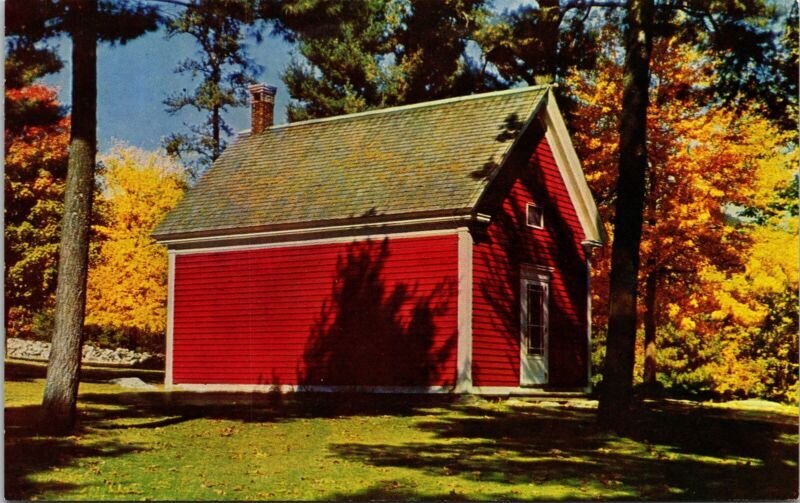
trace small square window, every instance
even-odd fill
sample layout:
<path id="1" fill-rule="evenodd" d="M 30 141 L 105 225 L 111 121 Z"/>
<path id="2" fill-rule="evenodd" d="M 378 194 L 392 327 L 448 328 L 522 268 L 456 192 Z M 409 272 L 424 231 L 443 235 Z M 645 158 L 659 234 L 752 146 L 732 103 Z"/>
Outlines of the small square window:
<path id="1" fill-rule="evenodd" d="M 539 229 L 543 228 L 543 209 L 540 207 L 532 203 L 527 203 L 527 225 L 531 227 Z"/>

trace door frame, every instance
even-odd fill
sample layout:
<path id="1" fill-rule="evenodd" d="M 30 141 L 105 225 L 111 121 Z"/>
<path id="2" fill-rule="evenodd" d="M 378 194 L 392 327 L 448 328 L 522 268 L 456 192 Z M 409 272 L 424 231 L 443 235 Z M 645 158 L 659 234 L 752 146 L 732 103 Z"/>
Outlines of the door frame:
<path id="1" fill-rule="evenodd" d="M 543 386 L 549 384 L 549 373 L 550 303 L 550 289 L 553 268 L 529 264 L 522 264 L 520 271 L 520 295 L 519 299 L 520 319 L 520 387 Z M 527 342 L 528 301 L 527 288 L 529 284 L 541 285 L 543 292 L 543 323 L 544 327 L 543 354 L 539 359 L 544 370 L 544 376 L 533 376 L 530 370 Z"/>

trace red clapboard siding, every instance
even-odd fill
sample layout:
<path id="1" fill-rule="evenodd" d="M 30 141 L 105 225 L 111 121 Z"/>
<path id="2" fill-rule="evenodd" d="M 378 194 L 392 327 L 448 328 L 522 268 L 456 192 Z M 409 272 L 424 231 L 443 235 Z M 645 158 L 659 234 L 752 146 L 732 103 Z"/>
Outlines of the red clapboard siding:
<path id="1" fill-rule="evenodd" d="M 517 179 L 504 199 L 499 214 L 495 214 L 485 236 L 476 236 L 473 258 L 473 384 L 480 386 L 518 386 L 520 381 L 519 270 L 522 263 L 553 267 L 550 291 L 550 384 L 565 386 L 584 385 L 586 380 L 586 271 L 584 254 L 581 243 L 584 239 L 584 233 L 546 139 L 542 138 L 537 145 L 524 174 Z M 530 201 L 544 208 L 544 229 L 535 229 L 525 225 L 526 205 Z"/>
<path id="2" fill-rule="evenodd" d="M 365 385 L 453 385 L 456 373 L 457 329 L 457 236 L 453 235 L 381 240 L 182 255 L 176 257 L 173 338 L 173 377 L 174 383 Z"/>

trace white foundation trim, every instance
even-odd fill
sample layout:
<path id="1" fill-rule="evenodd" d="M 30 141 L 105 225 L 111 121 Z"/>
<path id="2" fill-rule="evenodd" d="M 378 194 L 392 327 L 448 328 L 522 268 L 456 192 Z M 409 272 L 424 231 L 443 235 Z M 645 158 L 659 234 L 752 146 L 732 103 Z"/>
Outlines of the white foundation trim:
<path id="1" fill-rule="evenodd" d="M 299 385 L 259 385 L 237 384 L 174 384 L 171 391 L 208 392 L 268 393 L 316 392 L 321 393 L 362 393 L 403 394 L 450 394 L 454 392 L 454 388 L 450 386 L 363 386 Z M 550 390 L 539 388 L 505 387 L 500 386 L 496 387 L 471 387 L 470 394 L 487 395 L 544 396 L 552 397 L 575 398 L 583 397 L 587 394 L 584 389 Z"/>
<path id="2" fill-rule="evenodd" d="M 439 224 L 453 224 L 466 223 L 476 218 L 471 214 L 434 217 L 349 225 L 314 227 L 302 229 L 291 229 L 224 235 L 169 239 L 155 239 L 160 243 L 168 246 L 173 245 L 196 244 L 208 244 L 232 241 L 266 238 L 295 237 L 311 236 L 323 233 L 338 232 L 377 231 L 400 227 L 401 228 L 412 226 L 425 226 Z"/>
<path id="3" fill-rule="evenodd" d="M 583 388 L 572 388 L 564 390 L 554 390 L 542 388 L 528 387 L 485 386 L 472 387 L 472 393 L 479 395 L 505 395 L 528 396 L 536 397 L 537 396 L 560 397 L 568 398 L 575 397 L 584 397 L 588 392 Z"/>
<path id="4" fill-rule="evenodd" d="M 175 253 L 172 251 L 168 251 L 168 277 L 166 335 L 165 375 L 165 386 L 169 389 L 173 384 L 173 338 L 175 295 Z"/>
<path id="5" fill-rule="evenodd" d="M 468 393 L 472 388 L 472 351 L 473 347 L 472 332 L 472 301 L 473 279 L 473 240 L 468 228 L 458 228 L 458 334 L 457 357 L 457 374 L 455 392 L 460 393 Z"/>
<path id="6" fill-rule="evenodd" d="M 213 246 L 202 248 L 180 249 L 170 251 L 177 255 L 211 253 L 233 251 L 238 251 L 259 249 L 282 248 L 341 243 L 349 243 L 369 240 L 396 239 L 451 235 L 458 233 L 459 229 L 455 228 L 453 229 L 441 229 L 435 230 L 402 232 L 383 234 L 370 234 L 332 237 L 328 238 L 299 240 L 277 242 L 221 246 Z"/>
<path id="7" fill-rule="evenodd" d="M 556 162 L 584 232 L 586 239 L 602 243 L 606 241 L 605 230 L 593 197 L 585 179 L 584 173 L 571 140 L 562 116 L 558 108 L 554 92 L 549 90 L 547 104 L 543 118 L 546 139 L 553 153 Z"/>
<path id="8" fill-rule="evenodd" d="M 452 386 L 354 386 L 341 385 L 337 386 L 331 385 L 272 385 L 264 384 L 260 385 L 238 384 L 177 384 L 173 386 L 173 390 L 178 390 L 202 392 L 260 392 L 271 393 L 316 392 L 325 393 L 348 392 L 359 392 L 397 394 L 445 394 L 454 392 Z"/>

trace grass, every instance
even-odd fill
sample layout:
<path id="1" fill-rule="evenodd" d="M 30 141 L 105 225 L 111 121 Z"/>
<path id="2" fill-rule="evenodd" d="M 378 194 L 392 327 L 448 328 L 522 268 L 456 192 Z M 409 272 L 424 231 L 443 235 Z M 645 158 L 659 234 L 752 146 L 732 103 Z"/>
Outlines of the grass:
<path id="1" fill-rule="evenodd" d="M 646 403 L 629 432 L 619 436 L 596 429 L 593 402 L 575 401 L 564 403 L 421 396 L 204 394 L 128 390 L 106 382 L 126 371 L 95 369 L 85 372 L 80 397 L 81 426 L 75 436 L 60 438 L 41 436 L 34 429 L 43 387 L 43 366 L 6 361 L 6 499 L 214 499 L 356 499 L 423 499 L 427 500 L 502 499 L 796 499 L 798 484 L 798 409 L 757 403 L 707 406 L 683 402 Z M 159 373 L 135 371 L 141 379 L 158 382 Z"/>

